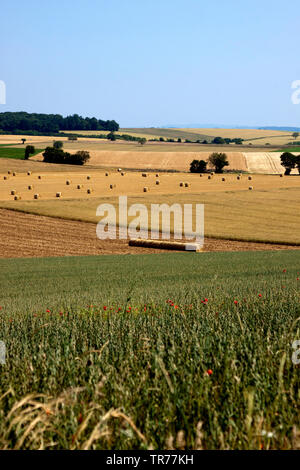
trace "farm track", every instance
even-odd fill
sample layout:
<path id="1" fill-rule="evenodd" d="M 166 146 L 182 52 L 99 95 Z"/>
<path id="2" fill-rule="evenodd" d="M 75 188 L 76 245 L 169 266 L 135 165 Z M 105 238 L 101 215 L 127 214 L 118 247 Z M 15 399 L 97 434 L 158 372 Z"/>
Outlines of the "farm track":
<path id="1" fill-rule="evenodd" d="M 129 247 L 126 240 L 100 240 L 96 238 L 96 225 L 92 223 L 74 221 L 22 213 L 4 209 L 0 209 L 0 258 L 50 257 L 57 256 L 73 256 L 115 254 L 141 254 L 165 252 L 168 250 L 162 250 L 133 247 Z M 219 251 L 250 251 L 265 250 L 300 249 L 300 247 L 289 245 L 270 244 L 225 240 L 209 238 L 205 240 L 204 250 L 212 252 Z"/>

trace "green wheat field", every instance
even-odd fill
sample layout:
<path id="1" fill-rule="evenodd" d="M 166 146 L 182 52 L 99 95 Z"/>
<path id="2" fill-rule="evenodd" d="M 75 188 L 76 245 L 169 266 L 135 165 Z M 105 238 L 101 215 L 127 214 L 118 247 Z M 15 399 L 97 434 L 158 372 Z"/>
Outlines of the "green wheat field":
<path id="1" fill-rule="evenodd" d="M 183 253 L 169 254 L 0 260 L 0 339 L 6 344 L 6 362 L 0 366 L 0 448 L 5 449 L 293 449 L 300 447 L 299 422 L 300 368 L 292 362 L 293 342 L 300 338 L 300 251 L 215 253 Z"/>

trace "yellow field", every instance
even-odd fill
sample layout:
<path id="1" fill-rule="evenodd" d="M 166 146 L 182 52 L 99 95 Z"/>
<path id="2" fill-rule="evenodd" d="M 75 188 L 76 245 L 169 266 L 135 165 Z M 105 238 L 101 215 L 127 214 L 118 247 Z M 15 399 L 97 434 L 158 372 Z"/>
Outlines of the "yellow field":
<path id="1" fill-rule="evenodd" d="M 296 176 L 287 177 L 255 175 L 250 182 L 244 174 L 240 181 L 233 175 L 215 175 L 211 181 L 207 176 L 163 173 L 157 178 L 153 172 L 144 178 L 140 172 L 130 172 L 123 175 L 114 171 L 107 177 L 103 171 L 95 170 L 88 172 L 82 169 L 71 174 L 60 172 L 41 173 L 42 179 L 38 181 L 37 172 L 31 175 L 21 174 L 4 181 L 1 173 L 0 206 L 36 214 L 93 222 L 100 220 L 96 217 L 96 207 L 103 202 L 116 202 L 118 195 L 129 195 L 129 203 L 138 202 L 148 206 L 152 203 L 205 203 L 205 235 L 231 239 L 300 244 L 300 177 Z M 10 189 L 15 189 L 22 199 L 14 202 Z M 181 181 L 191 183 L 188 188 L 178 186 Z M 41 197 L 38 201 L 33 199 L 33 193 L 39 193 Z M 55 198 L 56 192 L 62 192 L 62 198 Z M 143 193 L 144 186 L 149 187 L 149 192 Z M 65 185 L 67 178 L 72 182 L 69 186 Z M 92 195 L 87 194 L 87 188 L 92 189 Z M 27 190 L 28 185 L 33 185 L 33 190 Z M 77 184 L 83 184 L 81 188 L 77 190 Z M 110 184 L 116 185 L 113 189 L 109 189 Z M 254 187 L 252 191 L 248 189 L 250 185 Z M 160 181 L 159 185 L 154 184 L 156 180 Z M 227 181 L 221 181 L 223 176 Z M 88 174 L 92 179 L 87 180 Z"/>
<path id="2" fill-rule="evenodd" d="M 172 138 L 176 140 L 180 137 L 182 140 L 182 144 L 186 139 L 193 140 L 211 138 L 218 136 L 225 138 L 240 138 L 245 139 L 244 145 L 264 146 L 268 143 L 272 146 L 280 146 L 288 144 L 294 140 L 292 136 L 293 132 L 270 130 L 248 129 L 231 129 L 209 128 L 159 128 L 123 128 L 118 131 L 119 134 L 129 134 L 138 137 L 145 137 L 147 140 L 161 137 L 168 138 Z M 70 133 L 79 133 L 87 136 L 92 135 L 108 134 L 108 131 L 67 131 Z"/>

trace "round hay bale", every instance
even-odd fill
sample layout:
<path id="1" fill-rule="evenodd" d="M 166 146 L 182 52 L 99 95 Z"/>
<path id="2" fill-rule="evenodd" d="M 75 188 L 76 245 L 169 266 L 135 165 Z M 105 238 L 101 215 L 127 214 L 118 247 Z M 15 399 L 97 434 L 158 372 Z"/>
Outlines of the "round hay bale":
<path id="1" fill-rule="evenodd" d="M 222 177 L 222 181 L 225 182 L 226 181 L 225 177 Z"/>
<path id="2" fill-rule="evenodd" d="M 38 175 L 38 179 L 42 179 L 42 176 L 40 175 Z"/>
<path id="3" fill-rule="evenodd" d="M 87 194 L 91 194 L 92 192 L 92 191 L 89 187 L 87 190 Z"/>
<path id="4" fill-rule="evenodd" d="M 252 176 L 248 176 L 248 180 L 251 181 L 252 180 Z"/>
<path id="5" fill-rule="evenodd" d="M 107 171 L 105 174 L 106 177 L 110 175 L 109 174 Z"/>
<path id="6" fill-rule="evenodd" d="M 180 182 L 179 186 L 182 187 L 184 186 L 184 183 L 182 182 Z"/>
<path id="7" fill-rule="evenodd" d="M 87 180 L 90 180 L 91 178 L 91 176 L 89 175 L 87 175 Z"/>
<path id="8" fill-rule="evenodd" d="M 8 180 L 8 177 L 6 176 L 3 177 L 4 180 Z"/>
<path id="9" fill-rule="evenodd" d="M 203 177 L 203 174 L 201 172 L 199 176 L 202 177 Z"/>
<path id="10" fill-rule="evenodd" d="M 210 175 L 208 175 L 208 180 L 212 179 L 212 176 Z"/>
<path id="11" fill-rule="evenodd" d="M 253 190 L 253 186 L 249 186 L 249 190 Z"/>
<path id="12" fill-rule="evenodd" d="M 33 186 L 32 185 L 28 185 L 28 190 L 32 190 L 33 188 Z"/>
<path id="13" fill-rule="evenodd" d="M 28 171 L 27 174 L 29 176 L 32 174 L 31 171 Z"/>
<path id="14" fill-rule="evenodd" d="M 186 182 L 184 184 L 185 187 L 189 187 L 190 185 L 190 183 Z"/>
<path id="15" fill-rule="evenodd" d="M 10 194 L 12 195 L 16 195 L 16 190 L 11 190 Z"/>
<path id="16" fill-rule="evenodd" d="M 34 195 L 34 199 L 39 199 L 39 194 L 37 193 L 35 194 Z"/>
<path id="17" fill-rule="evenodd" d="M 66 185 L 70 185 L 71 183 L 71 181 L 70 180 L 66 180 Z"/>
<path id="18" fill-rule="evenodd" d="M 149 188 L 148 187 L 144 187 L 143 190 L 143 192 L 148 192 L 149 190 Z"/>
<path id="19" fill-rule="evenodd" d="M 142 177 L 147 177 L 147 173 L 142 173 Z"/>
<path id="20" fill-rule="evenodd" d="M 13 172 L 12 175 L 15 176 L 16 176 L 16 172 Z"/>
<path id="21" fill-rule="evenodd" d="M 81 183 L 80 185 L 79 183 L 77 186 L 77 189 L 81 189 L 82 187 Z"/>
<path id="22" fill-rule="evenodd" d="M 285 175 L 281 174 L 280 173 L 280 177 L 283 177 Z"/>
<path id="23" fill-rule="evenodd" d="M 213 175 L 216 173 L 212 172 L 210 174 L 211 176 L 215 176 Z"/>
<path id="24" fill-rule="evenodd" d="M 120 168 L 118 168 L 118 172 L 121 172 L 123 170 Z"/>
<path id="25" fill-rule="evenodd" d="M 112 184 L 110 184 L 109 187 L 111 189 L 113 189 L 114 185 Z"/>
<path id="26" fill-rule="evenodd" d="M 19 195 L 15 195 L 14 198 L 14 200 L 20 200 L 21 198 L 21 196 Z"/>
<path id="27" fill-rule="evenodd" d="M 160 183 L 160 181 L 158 180 L 156 180 L 156 185 L 159 185 Z"/>
<path id="28" fill-rule="evenodd" d="M 156 178 L 160 177 L 159 176 L 158 172 L 156 175 Z"/>
<path id="29" fill-rule="evenodd" d="M 57 198 L 59 198 L 63 195 L 62 194 L 61 192 L 57 192 L 56 195 Z"/>
<path id="30" fill-rule="evenodd" d="M 121 172 L 121 176 L 124 176 L 125 174 L 125 172 Z"/>
<path id="31" fill-rule="evenodd" d="M 7 173 L 8 173 L 9 176 L 11 173 L 11 171 L 9 169 Z"/>
<path id="32" fill-rule="evenodd" d="M 238 180 L 242 179 L 241 178 L 238 174 L 237 179 Z"/>

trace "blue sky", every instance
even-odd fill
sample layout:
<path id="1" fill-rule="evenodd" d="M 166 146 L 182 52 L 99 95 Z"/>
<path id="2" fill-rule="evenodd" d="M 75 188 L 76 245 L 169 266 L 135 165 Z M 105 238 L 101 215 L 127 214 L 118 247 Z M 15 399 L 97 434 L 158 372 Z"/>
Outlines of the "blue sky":
<path id="1" fill-rule="evenodd" d="M 213 1 L 191 0 L 55 0 L 44 2 L 35 0 L 3 2 L 1 6 L 0 51 L 0 79 L 5 81 L 7 89 L 6 105 L 0 105 L 0 111 L 20 111 L 71 114 L 75 113 L 105 119 L 116 119 L 122 127 L 206 124 L 231 125 L 300 125 L 300 106 L 291 103 L 291 82 L 300 79 L 300 27 L 300 0 L 288 0 L 284 2 L 277 0 L 217 0 Z"/>

